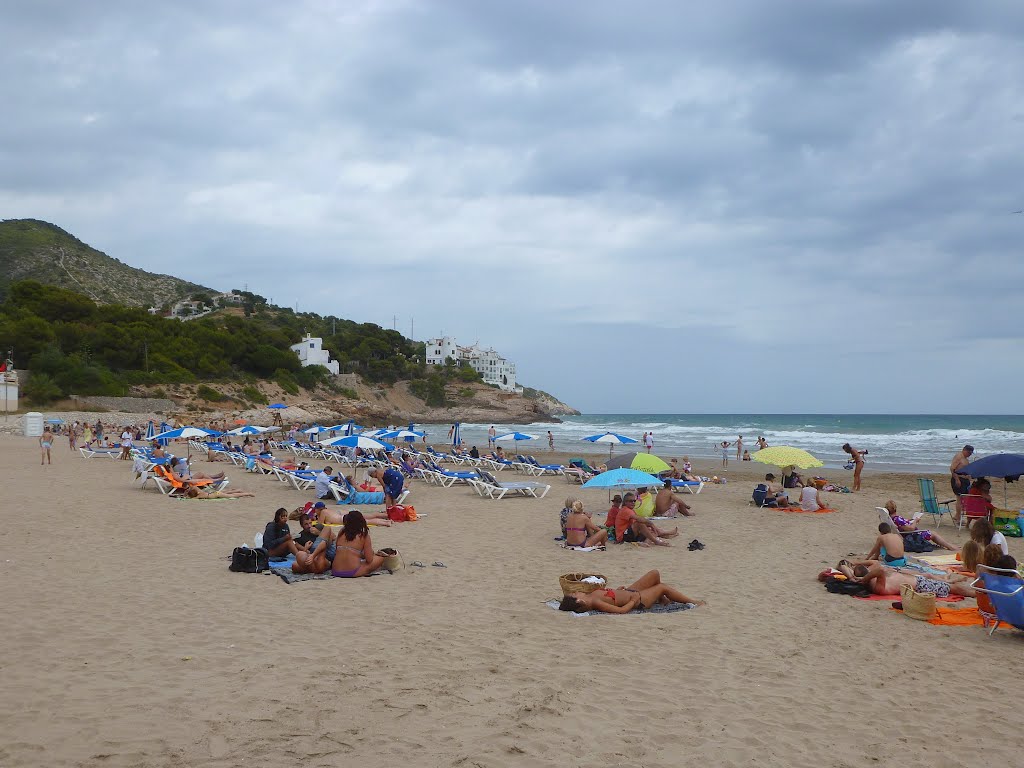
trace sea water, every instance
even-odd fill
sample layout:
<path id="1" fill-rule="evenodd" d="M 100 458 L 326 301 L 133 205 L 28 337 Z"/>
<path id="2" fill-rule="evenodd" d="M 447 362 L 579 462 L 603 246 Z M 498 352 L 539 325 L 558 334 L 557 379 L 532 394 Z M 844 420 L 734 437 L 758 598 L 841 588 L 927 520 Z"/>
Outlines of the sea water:
<path id="1" fill-rule="evenodd" d="M 1024 453 L 1024 416 L 821 414 L 587 414 L 565 418 L 561 423 L 534 423 L 527 426 L 494 424 L 498 434 L 515 430 L 538 436 L 536 440 L 518 443 L 518 452 L 539 454 L 547 450 L 547 430 L 554 434 L 556 451 L 585 455 L 608 455 L 609 446 L 582 441 L 585 436 L 611 431 L 641 441 L 644 432 L 654 432 L 654 453 L 664 458 L 687 456 L 704 459 L 721 456 L 718 447 L 723 439 L 733 443 L 742 434 L 744 447 L 754 453 L 758 436 L 763 436 L 770 446 L 785 445 L 803 448 L 824 462 L 826 467 L 841 468 L 848 458 L 840 446 L 847 442 L 859 450 L 867 450 L 867 467 L 892 471 L 945 472 L 954 456 L 966 443 L 975 446 L 975 458 L 999 452 Z M 486 448 L 488 424 L 462 424 L 461 431 L 464 444 Z M 614 453 L 643 449 L 642 444 L 613 446 Z M 516 445 L 510 441 L 501 445 L 514 452 Z M 730 461 L 735 459 L 735 446 L 730 447 Z"/>

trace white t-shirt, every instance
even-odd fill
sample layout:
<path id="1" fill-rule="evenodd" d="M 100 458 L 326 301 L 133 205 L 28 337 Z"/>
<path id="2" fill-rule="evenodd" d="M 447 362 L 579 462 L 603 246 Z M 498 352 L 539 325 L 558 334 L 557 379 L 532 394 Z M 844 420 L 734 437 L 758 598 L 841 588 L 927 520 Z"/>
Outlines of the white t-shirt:
<path id="1" fill-rule="evenodd" d="M 121 438 L 121 446 L 132 446 L 132 434 L 126 430 L 122 433 Z"/>
<path id="2" fill-rule="evenodd" d="M 819 508 L 817 497 L 818 491 L 816 487 L 812 486 L 805 486 L 801 492 L 800 501 L 801 509 L 810 512 L 816 512 Z"/>
<path id="3" fill-rule="evenodd" d="M 990 543 L 993 544 L 998 544 L 1001 548 L 1003 554 L 1008 556 L 1008 546 L 1004 535 L 1000 532 L 996 531 L 993 536 Z"/>

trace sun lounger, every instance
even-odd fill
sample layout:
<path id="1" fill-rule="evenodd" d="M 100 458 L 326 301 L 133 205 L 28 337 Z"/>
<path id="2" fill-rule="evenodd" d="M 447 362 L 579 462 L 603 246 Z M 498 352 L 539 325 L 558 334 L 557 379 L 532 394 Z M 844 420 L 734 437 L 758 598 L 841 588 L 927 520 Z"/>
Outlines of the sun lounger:
<path id="1" fill-rule="evenodd" d="M 677 479 L 672 479 L 671 481 L 673 490 L 685 490 L 693 495 L 699 494 L 704 487 L 704 483 L 701 481 L 692 481 Z"/>
<path id="2" fill-rule="evenodd" d="M 91 448 L 87 446 L 83 446 L 78 449 L 84 458 L 105 457 L 116 459 L 120 457 L 122 451 L 120 447 L 108 448 L 102 447 Z"/>
<path id="3" fill-rule="evenodd" d="M 531 454 L 526 456 L 519 456 L 520 461 L 528 465 L 530 474 L 537 476 L 542 476 L 546 474 L 550 474 L 555 475 L 562 474 L 564 469 L 563 465 L 557 464 L 542 464 Z"/>
<path id="4" fill-rule="evenodd" d="M 500 499 L 509 494 L 527 496 L 535 498 L 544 498 L 550 490 L 552 486 L 534 481 L 510 482 L 500 482 L 492 475 L 485 471 L 480 471 L 477 478 L 469 481 L 480 496 L 493 499 Z"/>

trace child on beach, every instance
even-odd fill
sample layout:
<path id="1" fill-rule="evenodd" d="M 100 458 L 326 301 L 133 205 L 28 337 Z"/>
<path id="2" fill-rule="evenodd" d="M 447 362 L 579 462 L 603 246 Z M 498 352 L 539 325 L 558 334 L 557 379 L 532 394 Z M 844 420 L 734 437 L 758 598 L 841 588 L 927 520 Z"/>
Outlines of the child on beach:
<path id="1" fill-rule="evenodd" d="M 729 449 L 731 444 L 727 441 L 723 440 L 720 445 L 720 449 L 722 456 L 722 465 L 723 469 L 728 468 L 729 456 Z"/>
<path id="2" fill-rule="evenodd" d="M 39 439 L 39 443 L 41 450 L 41 465 L 52 463 L 51 456 L 51 448 L 55 438 L 50 426 L 47 425 Z"/>

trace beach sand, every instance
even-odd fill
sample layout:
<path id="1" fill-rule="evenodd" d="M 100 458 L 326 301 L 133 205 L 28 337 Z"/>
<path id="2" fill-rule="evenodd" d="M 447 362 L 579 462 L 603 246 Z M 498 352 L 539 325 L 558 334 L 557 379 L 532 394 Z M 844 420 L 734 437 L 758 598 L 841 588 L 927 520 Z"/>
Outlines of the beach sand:
<path id="1" fill-rule="evenodd" d="M 1003 627 L 990 639 L 980 627 L 933 627 L 892 612 L 887 601 L 867 602 L 830 594 L 814 579 L 818 571 L 852 552 L 866 552 L 875 537 L 876 506 L 893 497 L 905 512 L 917 509 L 914 477 L 866 472 L 860 495 L 827 494 L 837 514 L 805 515 L 754 509 L 746 503 L 761 465 L 730 465 L 728 485 L 710 486 L 692 500 L 698 516 L 680 521 L 681 534 L 672 548 L 611 547 L 607 552 L 583 554 L 558 548 L 558 512 L 566 495 L 580 496 L 602 522 L 608 494 L 572 486 L 559 476 L 547 500 L 482 500 L 467 488 L 442 489 L 416 482 L 410 500 L 425 519 L 371 532 L 375 547 L 392 546 L 429 567 L 369 579 L 317 581 L 287 585 L 278 576 L 229 573 L 230 550 L 263 529 L 277 507 L 294 508 L 307 498 L 275 481 L 226 467 L 233 487 L 256 491 L 258 498 L 233 501 L 176 501 L 130 484 L 128 463 L 71 454 L 60 437 L 53 466 L 39 467 L 36 440 L 0 435 L 4 525 L 0 563 L 7 614 L 0 657 L 0 766 L 240 766 L 244 765 L 475 766 L 944 766 L 1013 765 L 1020 758 L 1023 636 Z M 559 596 L 558 575 L 582 569 L 604 573 L 616 587 L 651 569 L 709 606 L 674 614 L 576 617 L 548 609 L 542 600 Z M 960 544 L 967 537 L 946 523 L 940 532 Z M 1024 506 L 1018 486 L 1011 486 L 1011 507 Z M 1021 539 L 1010 539 L 1011 553 L 1024 556 Z M 707 544 L 703 551 L 686 551 L 693 537 Z M 842 483 L 850 473 L 829 472 Z"/>

